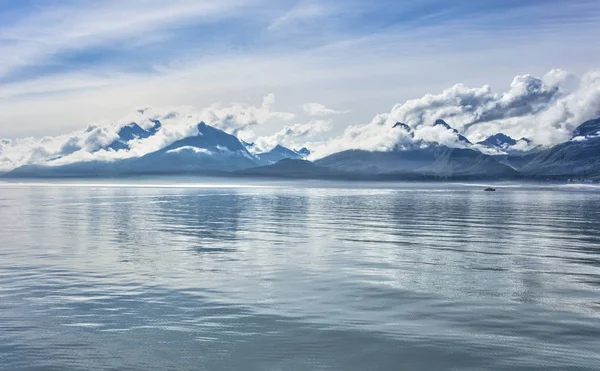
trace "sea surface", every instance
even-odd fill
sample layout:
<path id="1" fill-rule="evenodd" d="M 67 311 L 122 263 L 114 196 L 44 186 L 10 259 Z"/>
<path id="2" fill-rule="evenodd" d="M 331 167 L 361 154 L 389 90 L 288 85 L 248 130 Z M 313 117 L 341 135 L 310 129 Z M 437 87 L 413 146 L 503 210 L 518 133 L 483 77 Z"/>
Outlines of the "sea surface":
<path id="1" fill-rule="evenodd" d="M 600 370 L 600 188 L 587 186 L 496 184 L 497 192 L 484 192 L 485 184 L 328 183 L 324 182 L 283 183 L 249 182 L 228 185 L 213 180 L 140 180 L 37 183 L 0 183 L 0 370 L 242 370 Z"/>

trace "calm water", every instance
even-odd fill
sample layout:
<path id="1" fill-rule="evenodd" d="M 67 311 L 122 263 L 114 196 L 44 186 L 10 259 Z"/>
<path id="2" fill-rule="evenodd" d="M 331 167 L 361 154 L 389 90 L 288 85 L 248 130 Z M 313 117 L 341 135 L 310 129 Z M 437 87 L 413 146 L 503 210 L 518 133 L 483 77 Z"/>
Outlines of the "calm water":
<path id="1" fill-rule="evenodd" d="M 0 370 L 490 370 L 600 370 L 600 190 L 596 188 L 558 187 L 500 187 L 496 193 L 482 192 L 482 186 L 454 185 L 339 185 L 326 183 L 301 186 L 271 185 L 265 187 L 195 186 L 188 183 L 186 188 L 91 185 L 0 185 Z"/>

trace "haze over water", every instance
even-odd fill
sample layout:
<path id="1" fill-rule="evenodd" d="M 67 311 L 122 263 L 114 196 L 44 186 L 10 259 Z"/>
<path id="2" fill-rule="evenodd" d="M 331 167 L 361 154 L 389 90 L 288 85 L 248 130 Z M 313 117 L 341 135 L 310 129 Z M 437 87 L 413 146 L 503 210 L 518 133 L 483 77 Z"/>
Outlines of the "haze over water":
<path id="1" fill-rule="evenodd" d="M 483 192 L 484 185 L 437 184 L 285 183 L 235 185 L 162 183 L 152 187 L 133 180 L 127 184 L 90 183 L 0 184 L 0 370 L 543 370 L 597 370 L 600 364 L 600 189 L 592 187 L 499 185 L 497 192 Z"/>

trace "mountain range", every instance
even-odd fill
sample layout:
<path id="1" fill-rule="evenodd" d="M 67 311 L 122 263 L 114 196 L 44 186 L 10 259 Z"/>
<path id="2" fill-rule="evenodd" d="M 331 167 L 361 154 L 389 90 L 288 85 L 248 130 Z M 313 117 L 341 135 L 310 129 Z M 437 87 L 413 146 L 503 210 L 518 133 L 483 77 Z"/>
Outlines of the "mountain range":
<path id="1" fill-rule="evenodd" d="M 180 174 L 213 175 L 245 177 L 254 176 L 297 178 L 392 180 L 494 179 L 575 180 L 600 181 L 600 118 L 583 123 L 574 131 L 569 141 L 547 148 L 533 146 L 528 138 L 514 139 L 500 132 L 474 144 L 443 120 L 434 121 L 434 126 L 441 126 L 455 135 L 459 147 L 417 141 L 411 146 L 388 151 L 345 150 L 311 162 L 305 159 L 312 153 L 307 149 L 294 150 L 278 145 L 266 152 L 257 152 L 253 144 L 243 142 L 235 136 L 201 122 L 197 126 L 197 133 L 174 142 L 163 148 L 140 157 L 128 158 L 110 162 L 97 160 L 59 165 L 52 164 L 20 166 L 3 176 L 8 177 L 68 177 L 117 176 L 163 174 L 173 175 Z M 160 121 L 153 121 L 153 126 L 146 130 L 134 122 L 119 129 L 117 139 L 101 149 L 116 151 L 129 149 L 131 140 L 150 138 L 162 128 Z M 397 123 L 392 127 L 397 130 L 404 130 L 413 137 L 412 129 L 404 123 Z M 76 148 L 63 148 L 64 155 L 73 152 Z"/>

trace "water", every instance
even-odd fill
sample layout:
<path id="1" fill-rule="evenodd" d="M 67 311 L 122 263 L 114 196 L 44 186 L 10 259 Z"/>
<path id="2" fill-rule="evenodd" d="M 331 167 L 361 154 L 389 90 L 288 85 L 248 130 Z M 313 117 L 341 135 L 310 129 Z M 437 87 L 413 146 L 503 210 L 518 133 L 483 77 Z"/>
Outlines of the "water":
<path id="1" fill-rule="evenodd" d="M 482 192 L 483 185 L 433 184 L 364 184 L 308 183 L 304 185 L 274 184 L 265 186 L 173 185 L 52 184 L 0 184 L 0 370 L 485 370 L 600 370 L 600 190 L 592 187 L 499 186 L 496 193 Z"/>

